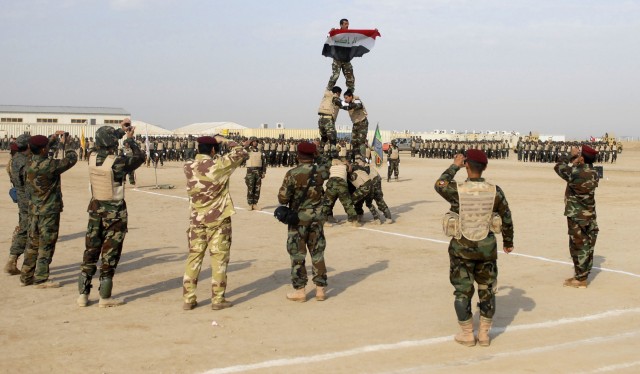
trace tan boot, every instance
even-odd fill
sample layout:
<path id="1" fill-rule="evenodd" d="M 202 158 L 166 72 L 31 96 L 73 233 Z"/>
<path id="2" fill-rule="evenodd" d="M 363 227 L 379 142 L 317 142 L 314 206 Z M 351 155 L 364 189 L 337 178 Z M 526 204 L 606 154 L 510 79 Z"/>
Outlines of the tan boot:
<path id="1" fill-rule="evenodd" d="M 261 209 L 257 204 L 253 204 L 253 210 L 260 211 Z"/>
<path id="2" fill-rule="evenodd" d="M 583 288 L 587 288 L 587 282 L 586 280 L 580 281 L 574 278 L 570 278 L 565 280 L 563 285 L 564 287 Z"/>
<path id="3" fill-rule="evenodd" d="M 454 338 L 456 342 L 465 346 L 471 347 L 476 345 L 476 340 L 474 336 L 473 327 L 473 321 L 474 320 L 470 319 L 462 322 L 458 322 L 462 330 L 460 333 L 456 334 Z"/>
<path id="4" fill-rule="evenodd" d="M 59 288 L 61 287 L 61 283 L 49 280 L 48 281 L 41 283 L 39 283 L 35 284 L 34 288 L 39 289 Z"/>
<path id="5" fill-rule="evenodd" d="M 355 221 L 354 219 L 351 223 L 353 227 L 361 227 L 362 225 L 362 224 L 357 218 Z"/>
<path id="6" fill-rule="evenodd" d="M 88 294 L 80 294 L 77 299 L 76 301 L 78 306 L 81 307 L 86 307 L 88 304 Z"/>
<path id="7" fill-rule="evenodd" d="M 12 275 L 18 275 L 22 272 L 17 268 L 17 264 L 18 256 L 14 255 L 10 255 L 4 269 L 5 273 Z"/>
<path id="8" fill-rule="evenodd" d="M 492 326 L 492 319 L 483 317 L 481 315 L 480 319 L 480 323 L 478 331 L 478 343 L 480 346 L 487 347 L 490 345 L 490 339 L 489 332 Z"/>
<path id="9" fill-rule="evenodd" d="M 109 297 L 111 298 L 100 298 L 99 303 L 99 307 L 102 308 L 114 307 L 123 305 L 126 303 L 123 301 L 115 298 Z"/>
<path id="10" fill-rule="evenodd" d="M 326 287 L 316 286 L 316 292 L 315 299 L 318 301 L 323 301 L 327 298 L 326 297 L 325 291 Z"/>
<path id="11" fill-rule="evenodd" d="M 288 300 L 300 302 L 305 302 L 306 300 L 306 293 L 305 288 L 300 288 L 302 289 L 294 289 L 294 291 L 289 293 L 287 293 L 286 297 Z"/>

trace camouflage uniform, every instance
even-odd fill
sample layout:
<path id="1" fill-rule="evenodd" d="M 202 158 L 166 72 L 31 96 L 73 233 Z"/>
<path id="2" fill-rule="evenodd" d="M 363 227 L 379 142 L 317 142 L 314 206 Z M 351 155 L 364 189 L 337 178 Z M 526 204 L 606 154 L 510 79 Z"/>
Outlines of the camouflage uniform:
<path id="1" fill-rule="evenodd" d="M 354 157 L 356 153 L 364 157 L 366 153 L 368 128 L 369 122 L 368 124 L 367 112 L 361 100 L 358 96 L 353 96 L 353 100 L 348 105 L 345 109 L 348 110 L 352 122 L 351 145 L 353 149 Z"/>
<path id="2" fill-rule="evenodd" d="M 335 204 L 336 199 L 339 199 L 345 210 L 348 216 L 348 221 L 353 221 L 357 219 L 357 214 L 354 208 L 354 205 L 350 195 L 347 180 L 336 176 L 330 176 L 326 185 L 326 189 L 325 191 L 322 212 L 325 217 L 333 216 L 333 207 Z M 346 164 L 339 165 L 332 165 L 332 167 L 341 167 L 345 168 L 344 172 L 346 173 Z"/>
<path id="3" fill-rule="evenodd" d="M 323 229 L 325 217 L 322 212 L 323 184 L 329 177 L 330 159 L 326 156 L 319 158 L 314 175 L 314 183 L 309 188 L 306 197 L 298 207 L 297 204 L 301 199 L 309 180 L 313 165 L 309 162 L 301 160 L 300 164 L 286 173 L 278 194 L 279 204 L 287 204 L 293 209 L 297 211 L 300 221 L 298 225 L 288 227 L 287 250 L 290 256 L 291 264 L 291 278 L 294 289 L 303 289 L 308 281 L 306 266 L 305 267 L 307 248 L 311 256 L 313 281 L 316 286 L 323 287 L 327 285 L 326 267 L 324 260 L 324 252 L 326 245 Z"/>
<path id="4" fill-rule="evenodd" d="M 24 255 L 24 259 L 21 271 L 21 282 L 26 285 L 45 283 L 49 277 L 49 266 L 55 251 L 55 246 L 58 238 L 60 215 L 63 209 L 61 186 L 61 174 L 73 167 L 77 162 L 77 155 L 75 151 L 67 148 L 64 159 L 50 159 L 46 156 L 40 155 L 33 155 L 31 161 L 26 170 L 26 190 L 30 200 L 29 232 L 27 245 Z M 50 140 L 49 146 L 54 143 Z"/>
<path id="5" fill-rule="evenodd" d="M 341 69 L 345 77 L 346 83 L 347 88 L 352 90 L 354 93 L 355 89 L 355 79 L 352 65 L 350 61 L 339 61 L 333 58 L 332 69 L 332 74 L 327 85 L 327 89 L 329 90 L 336 85 L 338 79 L 340 74 Z"/>
<path id="6" fill-rule="evenodd" d="M 96 274 L 98 258 L 102 257 L 99 279 L 100 283 L 99 292 L 101 299 L 109 299 L 112 293 L 113 279 L 122 251 L 124 238 L 128 230 L 128 213 L 123 191 L 122 199 L 102 200 L 92 196 L 87 209 L 89 215 L 82 263 L 80 267 L 81 271 L 78 278 L 78 290 L 80 295 L 86 295 L 90 294 L 92 278 Z M 127 174 L 132 173 L 145 162 L 145 155 L 133 138 L 126 138 L 123 144 L 131 149 L 131 153 L 125 156 L 115 156 L 111 169 L 114 186 L 124 186 Z M 91 157 L 95 155 L 97 167 L 103 165 L 110 153 L 109 147 L 117 147 L 117 140 L 125 136 L 125 130 L 109 127 L 99 128 L 96 137 L 96 148 Z M 112 144 L 104 143 L 101 132 L 104 128 L 112 133 Z M 96 188 L 92 183 L 92 191 Z"/>
<path id="7" fill-rule="evenodd" d="M 554 170 L 567 184 L 565 192 L 565 209 L 564 214 L 567 218 L 570 254 L 574 263 L 575 279 L 579 281 L 586 281 L 592 268 L 594 249 L 599 230 L 596 219 L 595 192 L 599 182 L 598 175 L 592 165 L 583 164 L 575 166 L 569 163 L 567 157 L 563 156 L 559 162 L 555 165 Z"/>
<path id="8" fill-rule="evenodd" d="M 388 171 L 387 180 L 388 182 L 393 174 L 395 174 L 395 178 L 397 181 L 399 174 L 399 166 L 400 160 L 399 151 L 395 143 L 393 141 L 387 150 Z"/>
<path id="9" fill-rule="evenodd" d="M 26 191 L 26 177 L 25 173 L 29 162 L 29 155 L 27 150 L 22 152 L 18 152 L 10 159 L 10 178 L 11 182 L 16 189 L 18 198 L 19 218 L 19 225 L 12 242 L 10 249 L 10 256 L 14 256 L 19 257 L 24 253 L 27 242 L 27 238 L 29 218 L 29 197 Z M 28 135 L 21 135 L 17 142 L 19 146 L 28 146 Z"/>
<path id="10" fill-rule="evenodd" d="M 261 151 L 256 147 L 251 146 L 247 148 L 248 154 L 255 153 L 260 156 L 261 166 L 248 166 L 245 178 L 245 182 L 247 186 L 247 202 L 250 206 L 258 204 L 259 198 L 260 198 L 261 182 L 266 173 L 267 161 Z"/>
<path id="11" fill-rule="evenodd" d="M 497 245 L 494 233 L 489 232 L 485 239 L 477 241 L 469 240 L 463 236 L 459 239 L 452 238 L 448 249 L 450 261 L 450 281 L 455 289 L 454 293 L 455 297 L 454 306 L 459 322 L 470 320 L 472 316 L 471 307 L 471 302 L 474 292 L 474 280 L 478 285 L 478 292 L 480 316 L 491 320 L 495 312 L 495 290 L 497 286 Z M 435 184 L 435 191 L 451 204 L 450 210 L 459 214 L 459 206 L 458 185 L 453 179 L 456 173 L 460 168 L 453 163 L 440 177 Z M 500 187 L 496 186 L 496 193 L 492 211 L 498 213 L 502 219 L 503 247 L 513 247 L 513 224 L 510 210 L 505 196 Z M 482 182 L 485 178 L 475 178 L 469 180 Z"/>
<path id="12" fill-rule="evenodd" d="M 335 147 L 337 140 L 337 134 L 335 126 L 335 122 L 341 105 L 341 101 L 339 97 L 335 97 L 331 90 L 333 87 L 325 91 L 318 112 L 319 117 L 318 124 L 321 140 L 321 147 L 328 142 L 333 147 Z"/>
<path id="13" fill-rule="evenodd" d="M 213 157 L 203 154 L 196 155 L 194 160 L 186 163 L 183 168 L 187 181 L 187 191 L 190 203 L 190 224 L 188 230 L 189 254 L 187 258 L 183 282 L 183 298 L 185 303 L 196 303 L 196 288 L 204 256 L 208 248 L 211 257 L 212 279 L 212 304 L 220 304 L 225 302 L 225 292 L 227 284 L 227 265 L 229 261 L 232 237 L 231 218 L 235 211 L 229 191 L 229 179 L 234 170 L 241 164 L 247 153 L 242 146 L 229 141 L 230 152 L 223 156 L 217 155 Z"/>

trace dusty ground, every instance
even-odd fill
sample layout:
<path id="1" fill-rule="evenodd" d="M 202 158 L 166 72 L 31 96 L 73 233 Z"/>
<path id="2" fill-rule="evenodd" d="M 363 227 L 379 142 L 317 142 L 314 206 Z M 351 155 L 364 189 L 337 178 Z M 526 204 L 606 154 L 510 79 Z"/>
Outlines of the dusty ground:
<path id="1" fill-rule="evenodd" d="M 550 164 L 519 164 L 515 159 L 491 162 L 485 176 L 504 188 L 512 209 L 516 230 L 514 254 L 499 256 L 500 271 L 493 344 L 488 348 L 460 346 L 451 341 L 457 329 L 448 270 L 446 238 L 441 234 L 440 219 L 448 207 L 431 186 L 450 161 L 402 157 L 400 182 L 383 183 L 386 198 L 398 223 L 380 226 L 369 223 L 358 230 L 343 224 L 327 229 L 326 260 L 329 270 L 329 298 L 323 302 L 292 303 L 284 298 L 289 287 L 289 264 L 285 248 L 286 228 L 271 216 L 285 168 L 268 170 L 261 198 L 262 213 L 246 211 L 244 169 L 239 169 L 232 178 L 232 194 L 239 211 L 233 218 L 233 243 L 227 297 L 236 305 L 229 310 L 211 311 L 208 286 L 210 272 L 208 265 L 201 276 L 198 308 L 187 313 L 181 310 L 181 280 L 186 252 L 187 203 L 180 164 L 169 164 L 158 170 L 158 182 L 174 184 L 175 190 L 127 189 L 130 223 L 122 260 L 116 275 L 114 293 L 128 304 L 112 309 L 98 309 L 95 289 L 89 308 L 76 307 L 76 279 L 83 249 L 89 196 L 86 163 L 79 164 L 63 176 L 64 210 L 51 277 L 65 284 L 61 289 L 41 290 L 19 286 L 18 277 L 0 275 L 0 345 L 0 372 L 104 373 L 160 372 L 164 373 L 233 372 L 386 372 L 585 372 L 600 371 L 639 372 L 638 350 L 640 335 L 640 263 L 634 226 L 639 205 L 640 149 L 627 145 L 617 164 L 605 167 L 605 177 L 596 193 L 600 230 L 596 251 L 596 267 L 587 290 L 562 288 L 562 280 L 572 275 L 563 210 L 563 185 Z M 17 219 L 16 207 L 6 195 L 0 201 L 0 223 L 3 266 Z M 144 168 L 138 171 L 139 186 L 155 185 L 153 169 Z M 9 184 L 3 172 L 0 191 L 8 191 Z M 3 169 L 8 154 L 0 154 L 0 165 Z"/>

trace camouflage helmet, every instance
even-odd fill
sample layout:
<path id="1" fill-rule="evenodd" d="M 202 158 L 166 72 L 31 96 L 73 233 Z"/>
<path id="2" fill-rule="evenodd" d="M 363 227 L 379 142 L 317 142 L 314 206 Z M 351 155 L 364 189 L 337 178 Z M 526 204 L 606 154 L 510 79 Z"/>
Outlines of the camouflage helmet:
<path id="1" fill-rule="evenodd" d="M 96 131 L 95 138 L 95 144 L 96 148 L 112 148 L 117 146 L 119 138 L 116 134 L 116 129 L 110 126 L 102 126 Z"/>
<path id="2" fill-rule="evenodd" d="M 16 145 L 20 148 L 27 148 L 29 144 L 30 135 L 28 134 L 23 134 L 19 136 L 18 137 L 15 142 L 16 142 Z"/>

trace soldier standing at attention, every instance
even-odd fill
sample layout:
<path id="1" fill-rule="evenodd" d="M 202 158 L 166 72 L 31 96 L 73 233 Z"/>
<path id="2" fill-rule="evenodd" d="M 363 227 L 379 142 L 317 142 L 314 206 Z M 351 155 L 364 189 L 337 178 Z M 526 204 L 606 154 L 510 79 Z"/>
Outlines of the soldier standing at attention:
<path id="1" fill-rule="evenodd" d="M 398 181 L 399 171 L 399 165 L 400 161 L 399 150 L 396 143 L 396 139 L 393 139 L 387 150 L 388 170 L 387 182 L 389 182 L 393 172 L 395 174 L 395 180 Z"/>
<path id="2" fill-rule="evenodd" d="M 327 90 L 331 90 L 336 84 L 340 74 L 341 69 L 345 77 L 346 83 L 347 88 L 351 90 L 352 92 L 355 91 L 355 79 L 352 65 L 350 61 L 340 61 L 333 58 L 332 69 L 332 75 L 331 75 L 327 86 Z M 341 19 L 339 24 L 341 30 L 345 30 L 349 28 L 349 21 L 346 19 Z"/>
<path id="3" fill-rule="evenodd" d="M 584 144 L 581 149 L 572 146 L 569 159 L 564 155 L 555 166 L 554 170 L 567 184 L 565 192 L 565 210 L 564 214 L 567 218 L 569 238 L 569 249 L 574 265 L 575 276 L 564 281 L 564 286 L 579 288 L 587 288 L 587 278 L 592 268 L 594 249 L 599 230 L 596 219 L 595 190 L 598 186 L 599 180 L 598 175 L 593 165 L 598 152 Z"/>
<path id="4" fill-rule="evenodd" d="M 247 200 L 250 210 L 261 210 L 257 205 L 260 197 L 261 183 L 266 173 L 267 164 L 262 152 L 258 148 L 257 138 L 253 137 L 250 140 L 250 144 L 246 149 L 248 155 L 245 182 L 247 186 Z"/>
<path id="5" fill-rule="evenodd" d="M 26 170 L 26 192 L 30 199 L 30 216 L 28 240 L 21 272 L 21 282 L 24 286 L 35 284 L 35 288 L 58 288 L 61 284 L 49 280 L 49 267 L 54 254 L 59 232 L 60 214 L 63 209 L 61 186 L 61 174 L 73 167 L 77 162 L 77 153 L 71 149 L 66 149 L 64 159 L 48 159 L 49 148 L 58 141 L 63 147 L 66 143 L 68 134 L 62 131 L 58 131 L 49 138 L 41 135 L 32 136 L 28 142 L 33 156 Z"/>
<path id="6" fill-rule="evenodd" d="M 212 310 L 219 310 L 231 307 L 232 303 L 225 299 L 225 292 L 227 284 L 227 266 L 229 261 L 232 236 L 231 216 L 236 213 L 229 191 L 229 180 L 231 175 L 247 156 L 245 149 L 249 144 L 248 139 L 242 146 L 219 135 L 214 137 L 206 136 L 198 138 L 198 153 L 193 160 L 186 163 L 183 168 L 187 181 L 187 193 L 189 197 L 190 213 L 190 223 L 188 231 L 189 254 L 187 258 L 183 280 L 183 310 L 191 310 L 197 306 L 196 289 L 204 256 L 208 248 L 211 257 L 212 279 Z M 223 156 L 219 154 L 221 142 L 228 146 L 229 152 Z"/>
<path id="7" fill-rule="evenodd" d="M 330 158 L 326 153 L 319 160 L 322 164 L 314 164 L 314 159 L 317 155 L 316 144 L 301 141 L 297 148 L 298 166 L 288 171 L 279 190 L 278 199 L 280 204 L 287 205 L 298 213 L 299 223 L 288 227 L 287 250 L 290 256 L 291 264 L 291 279 L 294 290 L 286 295 L 288 300 L 302 302 L 306 301 L 306 293 L 305 288 L 308 281 L 306 266 L 306 259 L 307 249 L 311 257 L 313 282 L 316 286 L 315 298 L 319 301 L 326 300 L 325 289 L 327 285 L 326 267 L 324 260 L 324 252 L 326 245 L 323 229 L 324 217 L 321 211 L 323 198 L 323 183 L 329 178 Z"/>
<path id="8" fill-rule="evenodd" d="M 17 148 L 16 152 L 8 163 L 10 179 L 17 192 L 19 215 L 19 223 L 11 244 L 9 258 L 4 269 L 5 273 L 12 275 L 19 275 L 20 271 L 17 267 L 18 258 L 24 253 L 27 242 L 29 218 L 29 197 L 26 193 L 26 184 L 25 173 L 30 156 L 29 143 L 30 136 L 26 134 L 21 134 L 16 140 L 15 145 Z"/>
<path id="9" fill-rule="evenodd" d="M 353 126 L 352 124 L 351 145 L 353 150 L 352 154 L 354 158 L 356 153 L 362 156 L 365 156 L 367 143 L 368 125 L 367 112 L 362 102 L 358 96 L 354 96 L 353 90 L 349 89 L 344 94 L 344 99 L 347 105 L 343 109 L 347 110 L 350 116 Z"/>
<path id="10" fill-rule="evenodd" d="M 471 302 L 474 292 L 474 281 L 478 286 L 480 317 L 477 340 L 481 346 L 490 346 L 489 332 L 496 308 L 495 301 L 495 290 L 497 286 L 497 247 L 495 235 L 501 233 L 503 237 L 503 251 L 509 254 L 513 249 L 513 225 L 510 211 L 505 195 L 499 187 L 486 182 L 482 175 L 488 163 L 486 154 L 482 150 L 468 149 L 466 159 L 461 153 L 454 156 L 454 162 L 440 177 L 435 184 L 435 191 L 451 204 L 450 211 L 443 220 L 446 235 L 452 237 L 448 249 L 450 261 L 450 281 L 455 289 L 454 308 L 462 331 L 455 336 L 455 341 L 466 346 L 476 345 L 471 307 Z M 454 181 L 455 173 L 464 166 L 469 177 L 462 184 Z"/>
<path id="11" fill-rule="evenodd" d="M 128 230 L 128 214 L 124 194 L 124 187 L 126 176 L 144 163 L 145 155 L 134 140 L 134 129 L 129 118 L 120 123 L 121 129 L 116 129 L 110 126 L 102 126 L 96 132 L 96 149 L 89 157 L 89 173 L 92 195 L 88 208 L 89 218 L 85 241 L 86 245 L 81 266 L 81 271 L 78 277 L 78 287 L 79 295 L 77 299 L 78 306 L 87 307 L 92 278 L 96 274 L 98 258 L 102 257 L 100 269 L 99 290 L 99 307 L 103 308 L 123 305 L 123 301 L 111 297 L 113 285 L 113 279 L 122 251 L 124 238 Z M 126 135 L 124 146 L 130 148 L 132 152 L 125 156 L 116 155 L 119 140 Z"/>

